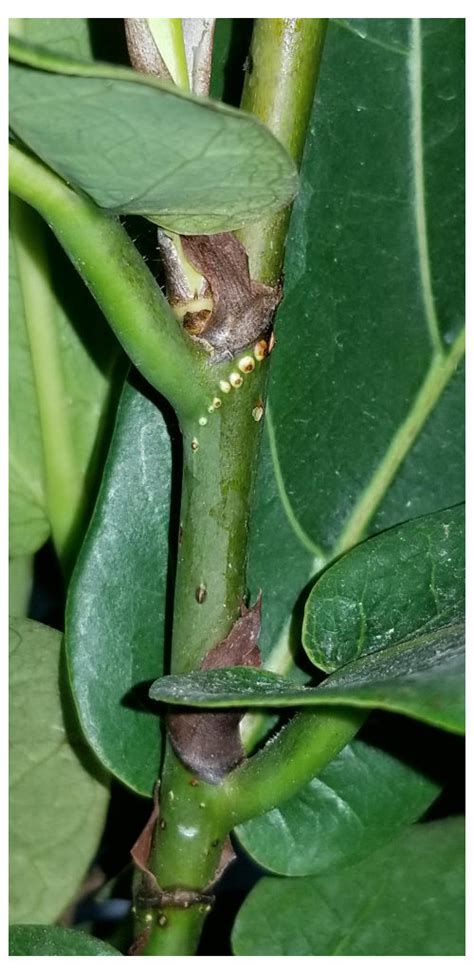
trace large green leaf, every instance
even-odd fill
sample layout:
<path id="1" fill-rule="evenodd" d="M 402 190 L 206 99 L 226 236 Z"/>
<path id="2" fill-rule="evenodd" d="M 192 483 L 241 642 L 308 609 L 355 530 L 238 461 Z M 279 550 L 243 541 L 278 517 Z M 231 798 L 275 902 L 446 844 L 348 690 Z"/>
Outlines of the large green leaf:
<path id="1" fill-rule="evenodd" d="M 12 620 L 10 631 L 10 918 L 15 922 L 53 922 L 74 895 L 96 851 L 104 824 L 108 800 L 108 789 L 97 777 L 97 768 L 71 714 L 71 700 L 61 667 L 61 633 L 29 620 Z"/>
<path id="2" fill-rule="evenodd" d="M 294 207 L 287 243 L 284 300 L 277 315 L 277 344 L 273 353 L 263 455 L 259 468 L 249 573 L 254 594 L 263 588 L 262 652 L 269 667 L 289 673 L 293 661 L 289 648 L 297 649 L 302 589 L 329 561 L 361 540 L 394 524 L 457 504 L 464 499 L 462 337 L 463 311 L 463 21 L 446 19 L 417 22 L 386 19 L 330 22 L 301 174 L 301 188 Z M 290 616 L 295 624 L 288 637 Z"/>
<path id="3" fill-rule="evenodd" d="M 123 782 L 140 793 L 151 794 L 159 770 L 160 736 L 158 720 L 147 708 L 145 684 L 162 668 L 165 626 L 171 469 L 171 447 L 166 422 L 158 408 L 143 394 L 127 384 L 123 393 L 97 504 L 70 586 L 67 609 L 66 644 L 71 683 L 84 733 L 102 763 Z"/>
<path id="4" fill-rule="evenodd" d="M 34 925 L 11 925 L 9 932 L 9 956 L 16 956 L 82 956 L 97 955 L 120 956 L 119 952 L 109 945 L 98 939 L 78 930 L 50 926 Z"/>
<path id="5" fill-rule="evenodd" d="M 370 654 L 344 666 L 317 687 L 298 685 L 270 671 L 247 667 L 226 668 L 160 677 L 150 688 L 150 697 L 154 700 L 182 706 L 209 708 L 250 707 L 292 707 L 343 704 L 365 708 L 374 707 L 402 713 L 455 732 L 462 733 L 464 726 L 464 625 L 453 625 L 402 644 Z"/>
<path id="6" fill-rule="evenodd" d="M 387 531 L 355 548 L 325 572 L 315 586 L 306 605 L 303 632 L 303 643 L 313 663 L 326 671 L 331 671 L 356 658 L 463 619 L 465 598 L 464 585 L 464 504 L 456 508 L 419 518 Z"/>
<path id="7" fill-rule="evenodd" d="M 416 821 L 437 797 L 441 788 L 434 780 L 407 762 L 378 747 L 356 740 L 345 747 L 320 775 L 311 781 L 288 802 L 238 827 L 236 833 L 248 854 L 261 865 L 273 872 L 290 876 L 317 874 L 364 859 L 376 849 L 384 845 L 406 826 Z"/>
<path id="8" fill-rule="evenodd" d="M 283 147 L 260 122 L 250 116 L 216 102 L 187 95 L 174 87 L 128 69 L 70 60 L 15 40 L 10 44 L 13 60 L 10 70 L 10 122 L 13 132 L 51 167 L 78 188 L 91 196 L 99 205 L 115 212 L 145 215 L 165 227 L 183 233 L 212 233 L 239 227 L 286 205 L 295 195 L 297 183 L 296 167 Z"/>
<path id="9" fill-rule="evenodd" d="M 233 939 L 234 953 L 241 955 L 328 956 L 457 955 L 464 954 L 464 819 L 448 819 L 409 829 L 392 843 L 365 861 L 363 871 L 356 865 L 311 879 L 262 879 L 245 901 L 234 926 Z"/>

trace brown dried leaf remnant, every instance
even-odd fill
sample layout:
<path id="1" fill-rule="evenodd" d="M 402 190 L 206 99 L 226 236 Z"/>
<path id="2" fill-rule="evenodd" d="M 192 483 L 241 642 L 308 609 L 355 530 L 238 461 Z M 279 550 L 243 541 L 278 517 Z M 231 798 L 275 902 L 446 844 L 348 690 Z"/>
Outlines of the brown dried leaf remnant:
<path id="1" fill-rule="evenodd" d="M 238 727 L 243 714 L 237 711 L 202 712 L 177 709 L 168 716 L 168 731 L 173 746 L 183 764 L 199 778 L 210 783 L 217 783 L 245 757 Z M 241 615 L 226 638 L 209 652 L 203 661 L 201 669 L 217 669 L 236 666 L 248 666 L 255 667 L 260 665 L 260 656 L 257 644 L 261 618 L 261 597 L 248 611 L 243 605 Z"/>

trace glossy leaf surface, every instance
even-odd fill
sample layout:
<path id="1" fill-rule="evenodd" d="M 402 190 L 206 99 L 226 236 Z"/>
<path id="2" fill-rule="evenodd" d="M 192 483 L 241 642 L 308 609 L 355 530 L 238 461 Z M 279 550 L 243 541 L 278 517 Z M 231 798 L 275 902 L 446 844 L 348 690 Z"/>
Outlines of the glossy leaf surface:
<path id="1" fill-rule="evenodd" d="M 262 879 L 247 898 L 236 920 L 233 935 L 234 954 L 243 955 L 313 955 L 318 956 L 459 955 L 464 953 L 464 819 L 447 819 L 407 829 L 400 837 L 365 861 L 362 880 L 360 866 L 356 865 L 313 878 L 295 879 Z"/>
<path id="2" fill-rule="evenodd" d="M 176 676 L 170 675 L 157 680 L 150 689 L 151 699 L 177 705 L 210 708 L 247 707 L 295 707 L 336 704 L 380 708 L 402 713 L 453 731 L 462 732 L 464 727 L 464 625 L 445 628 L 412 641 L 368 655 L 343 667 L 317 687 L 300 686 L 270 671 L 246 667 L 202 671 Z"/>
<path id="3" fill-rule="evenodd" d="M 17 922 L 52 923 L 67 906 L 80 884 L 95 853 L 103 830 L 109 797 L 108 788 L 97 777 L 98 769 L 77 726 L 61 663 L 61 634 L 37 622 L 16 619 L 10 625 L 10 920 Z"/>
<path id="4" fill-rule="evenodd" d="M 294 876 L 318 875 L 329 870 L 364 860 L 376 849 L 391 841 L 404 827 L 415 822 L 440 793 L 440 786 L 428 775 L 379 747 L 374 747 L 360 740 L 356 740 L 344 748 L 319 776 L 308 783 L 295 797 L 269 812 L 238 827 L 235 833 L 248 854 L 264 868 L 281 875 Z"/>
<path id="5" fill-rule="evenodd" d="M 331 671 L 356 658 L 463 619 L 465 610 L 464 575 L 464 505 L 411 521 L 372 538 L 355 548 L 324 573 L 313 589 L 306 605 L 303 632 L 303 642 L 313 664 L 327 671 Z"/>
<path id="6" fill-rule="evenodd" d="M 71 683 L 85 735 L 103 765 L 127 785 L 143 794 L 151 794 L 158 772 L 160 748 L 159 722 L 147 707 L 145 685 L 163 665 L 171 470 L 171 446 L 165 421 L 159 410 L 144 394 L 126 384 L 121 400 L 114 433 L 95 510 L 70 587 L 67 610 L 66 643 Z"/>
<path id="7" fill-rule="evenodd" d="M 98 205 L 117 212 L 145 215 L 166 228 L 183 233 L 213 233 L 238 227 L 286 205 L 294 197 L 298 183 L 294 164 L 279 142 L 256 119 L 216 102 L 185 95 L 178 89 L 124 68 L 70 61 L 15 41 L 12 46 L 10 119 L 13 132 L 68 182 L 90 195 Z M 48 123 L 54 111 L 54 126 Z"/>
<path id="8" fill-rule="evenodd" d="M 284 298 L 276 322 L 277 343 L 272 358 L 263 458 L 259 467 L 250 564 L 253 595 L 263 588 L 263 623 L 261 646 L 267 665 L 290 673 L 302 615 L 300 592 L 334 556 L 373 534 L 400 522 L 458 504 L 464 499 L 462 342 L 463 308 L 463 23 L 459 20 L 376 20 L 330 21 L 301 174 L 301 188 L 294 207 L 287 243 Z"/>
<path id="9" fill-rule="evenodd" d="M 9 932 L 9 956 L 88 956 L 97 955 L 120 956 L 119 952 L 108 944 L 79 930 L 58 927 L 26 924 L 11 926 Z"/>

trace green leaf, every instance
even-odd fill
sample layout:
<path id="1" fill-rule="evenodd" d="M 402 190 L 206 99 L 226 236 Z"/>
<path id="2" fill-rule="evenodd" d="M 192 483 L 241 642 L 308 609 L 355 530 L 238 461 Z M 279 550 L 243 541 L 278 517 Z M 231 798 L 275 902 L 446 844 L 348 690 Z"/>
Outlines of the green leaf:
<path id="1" fill-rule="evenodd" d="M 402 713 L 455 732 L 462 733 L 464 726 L 464 626 L 458 625 L 444 628 L 411 641 L 366 656 L 343 667 L 317 687 L 300 686 L 269 671 L 248 667 L 209 670 L 161 677 L 150 688 L 151 699 L 177 705 L 207 708 L 251 707 L 292 707 L 343 704 L 365 708 L 374 707 Z"/>
<path id="2" fill-rule="evenodd" d="M 10 70 L 10 123 L 14 133 L 66 180 L 91 196 L 98 205 L 118 213 L 143 214 L 164 227 L 182 233 L 210 233 L 237 228 L 285 206 L 295 195 L 297 184 L 296 167 L 283 147 L 260 122 L 250 116 L 216 102 L 184 94 L 179 89 L 125 68 L 70 60 L 15 40 L 10 46 L 13 59 Z"/>
<path id="3" fill-rule="evenodd" d="M 82 58 L 92 58 L 92 52 L 90 22 L 84 18 L 18 18 L 9 20 L 9 30 L 11 35 L 21 38 L 38 45 L 44 45 L 50 50 L 73 57 Z"/>
<path id="4" fill-rule="evenodd" d="M 291 879 L 262 879 L 247 898 L 237 917 L 233 933 L 233 948 L 236 955 L 332 956 L 459 955 L 464 953 L 464 819 L 448 819 L 410 828 L 392 843 L 365 861 L 363 875 L 358 865 L 338 870 L 317 878 Z"/>
<path id="5" fill-rule="evenodd" d="M 412 518 L 456 505 L 464 499 L 462 330 L 464 312 L 463 273 L 464 108 L 463 21 L 445 19 L 416 22 L 385 19 L 330 22 L 300 180 L 287 242 L 284 297 L 276 321 L 277 343 L 272 358 L 263 455 L 259 468 L 249 564 L 252 595 L 263 589 L 263 624 L 260 645 L 267 666 L 289 673 L 298 648 L 304 589 L 333 558 L 368 536 Z"/>
<path id="6" fill-rule="evenodd" d="M 303 643 L 312 663 L 326 671 L 331 671 L 354 659 L 452 623 L 461 621 L 464 617 L 464 504 L 456 508 L 419 518 L 385 532 L 355 548 L 322 575 L 313 589 L 306 605 L 303 629 Z"/>
<path id="7" fill-rule="evenodd" d="M 345 747 L 320 775 L 311 781 L 288 802 L 236 828 L 237 837 L 249 855 L 267 870 L 287 876 L 313 875 L 361 861 L 388 842 L 406 826 L 416 821 L 431 804 L 440 792 L 440 786 L 422 771 L 384 750 L 357 740 Z"/>
<path id="8" fill-rule="evenodd" d="M 97 776 L 97 770 L 71 712 L 72 703 L 61 665 L 61 634 L 38 623 L 24 619 L 11 621 L 10 630 L 10 918 L 16 922 L 53 922 L 73 897 L 96 851 L 104 824 L 109 795 L 108 790 Z"/>
<path id="9" fill-rule="evenodd" d="M 171 447 L 166 420 L 151 400 L 131 386 L 126 385 L 120 402 L 115 429 L 94 514 L 71 583 L 67 603 L 66 645 L 71 683 L 84 733 L 101 762 L 126 785 L 144 795 L 151 794 L 159 769 L 160 737 L 158 720 L 147 708 L 145 684 L 162 668 L 168 567 L 168 544 L 171 471 Z"/>
<path id="10" fill-rule="evenodd" d="M 119 952 L 109 945 L 96 938 L 77 930 L 58 927 L 26 924 L 27 925 L 12 925 L 9 929 L 9 956 L 37 956 L 41 955 L 52 956 L 88 956 L 97 955 L 120 956 Z"/>

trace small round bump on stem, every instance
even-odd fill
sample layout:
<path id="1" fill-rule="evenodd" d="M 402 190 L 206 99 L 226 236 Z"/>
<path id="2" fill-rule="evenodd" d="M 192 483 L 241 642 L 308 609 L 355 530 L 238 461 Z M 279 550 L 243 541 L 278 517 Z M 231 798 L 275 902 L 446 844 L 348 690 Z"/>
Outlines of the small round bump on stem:
<path id="1" fill-rule="evenodd" d="M 213 400 L 212 404 L 215 410 L 221 407 L 222 403 L 221 399 L 217 397 L 216 396 Z"/>
<path id="2" fill-rule="evenodd" d="M 229 377 L 230 384 L 234 388 L 240 388 L 243 382 L 243 378 L 240 374 L 236 372 L 232 372 Z"/>
<path id="3" fill-rule="evenodd" d="M 256 343 L 254 350 L 254 356 L 257 361 L 263 361 L 268 354 L 268 343 L 263 339 Z"/>
<path id="4" fill-rule="evenodd" d="M 241 358 L 238 363 L 238 367 L 241 372 L 245 374 L 251 373 L 255 367 L 255 360 L 250 354 Z"/>
<path id="5" fill-rule="evenodd" d="M 226 394 L 230 392 L 231 390 L 231 386 L 229 382 L 225 380 L 221 380 L 219 383 L 219 387 L 222 392 Z"/>
<path id="6" fill-rule="evenodd" d="M 191 448 L 193 452 L 196 452 L 199 448 L 199 443 L 197 439 L 195 438 L 194 437 L 191 443 Z"/>
<path id="7" fill-rule="evenodd" d="M 207 425 L 208 421 L 207 417 L 203 416 L 201 416 L 198 421 L 199 425 L 203 427 Z"/>

